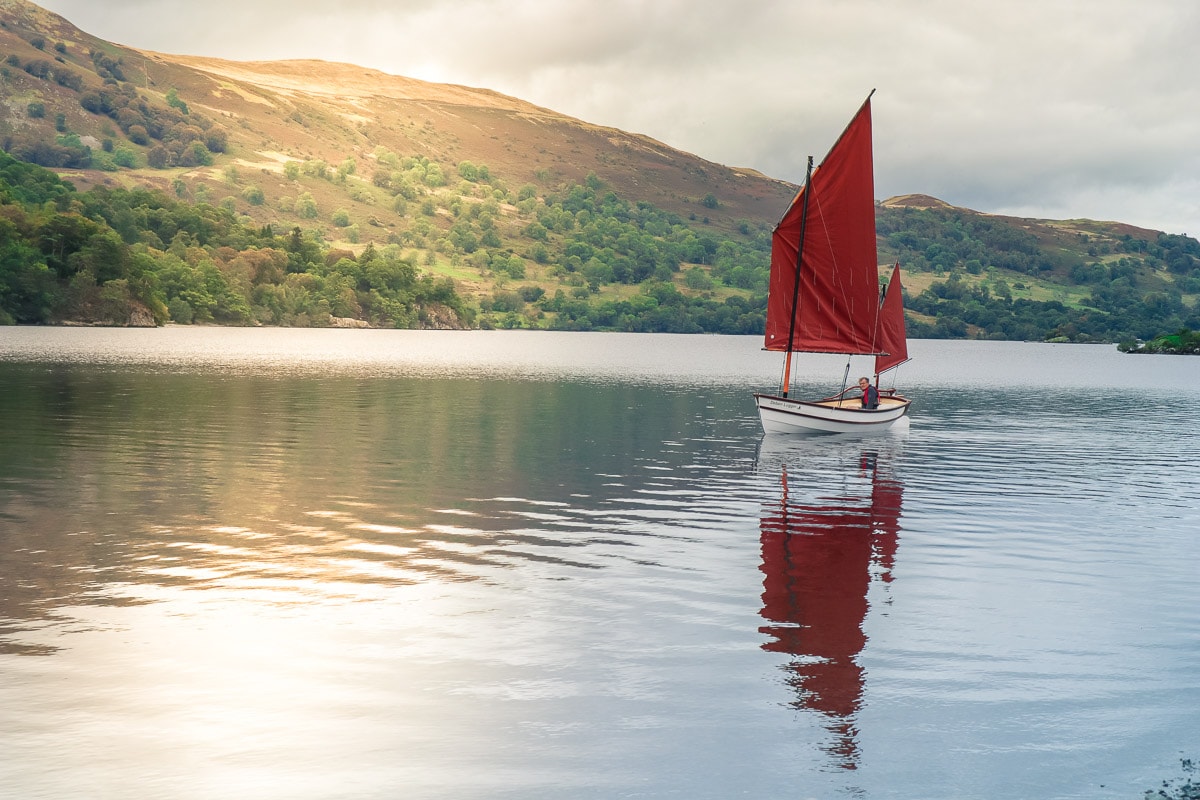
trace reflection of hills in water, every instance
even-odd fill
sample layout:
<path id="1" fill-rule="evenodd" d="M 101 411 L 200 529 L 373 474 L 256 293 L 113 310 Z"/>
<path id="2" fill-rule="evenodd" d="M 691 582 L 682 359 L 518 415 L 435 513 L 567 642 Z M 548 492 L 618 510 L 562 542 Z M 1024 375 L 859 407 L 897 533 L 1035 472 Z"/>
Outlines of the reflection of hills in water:
<path id="1" fill-rule="evenodd" d="M 767 623 L 759 630 L 770 638 L 762 648 L 797 657 L 786 665 L 787 682 L 796 692 L 795 708 L 819 713 L 836 740 L 826 749 L 839 767 L 856 769 L 859 757 L 856 716 L 861 707 L 866 674 L 858 659 L 867 640 L 863 628 L 869 606 L 868 596 L 873 576 L 890 583 L 898 541 L 903 486 L 888 469 L 894 454 L 894 439 L 874 448 L 859 442 L 827 444 L 840 459 L 811 457 L 822 444 L 815 441 L 793 452 L 797 463 L 805 463 L 808 469 L 789 471 L 784 453 L 760 453 L 760 470 L 766 462 L 780 462 L 770 468 L 780 479 L 780 501 L 764 508 L 760 526 L 764 580 L 762 616 Z M 834 493 L 825 494 L 832 484 L 838 484 Z"/>

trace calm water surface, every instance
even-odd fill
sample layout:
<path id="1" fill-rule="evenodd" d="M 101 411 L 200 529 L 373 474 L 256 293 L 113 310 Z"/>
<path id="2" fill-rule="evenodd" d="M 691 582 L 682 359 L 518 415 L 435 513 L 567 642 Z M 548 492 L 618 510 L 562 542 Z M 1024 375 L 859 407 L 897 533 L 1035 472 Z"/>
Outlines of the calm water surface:
<path id="1" fill-rule="evenodd" d="M 0 798 L 1012 798 L 1135 798 L 1180 774 L 1180 758 L 1200 758 L 1200 610 L 1195 553 L 1200 540 L 1200 358 L 1120 355 L 1114 347 L 918 341 L 897 382 L 916 399 L 910 424 L 880 437 L 763 438 L 749 392 L 775 387 L 781 363 L 754 338 L 481 332 L 310 331 L 179 328 L 146 331 L 0 328 Z M 815 392 L 840 382 L 843 360 L 808 356 L 800 366 Z"/>

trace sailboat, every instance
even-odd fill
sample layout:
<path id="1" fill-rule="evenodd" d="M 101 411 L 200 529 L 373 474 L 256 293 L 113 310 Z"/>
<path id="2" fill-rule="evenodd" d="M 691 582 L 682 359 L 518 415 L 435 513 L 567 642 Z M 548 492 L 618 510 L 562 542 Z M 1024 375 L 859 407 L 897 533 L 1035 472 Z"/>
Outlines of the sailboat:
<path id="1" fill-rule="evenodd" d="M 805 182 L 773 232 L 765 350 L 786 352 L 780 394 L 754 394 L 765 433 L 839 433 L 884 430 L 906 416 L 912 402 L 891 389 L 879 388 L 880 374 L 908 361 L 899 268 L 896 264 L 882 302 L 880 298 L 875 226 L 870 95 L 815 172 L 810 156 Z M 875 356 L 874 386 L 879 399 L 876 408 L 864 407 L 860 396 L 846 397 L 847 364 L 841 393 L 821 399 L 804 401 L 790 397 L 792 356 L 798 352 Z"/>

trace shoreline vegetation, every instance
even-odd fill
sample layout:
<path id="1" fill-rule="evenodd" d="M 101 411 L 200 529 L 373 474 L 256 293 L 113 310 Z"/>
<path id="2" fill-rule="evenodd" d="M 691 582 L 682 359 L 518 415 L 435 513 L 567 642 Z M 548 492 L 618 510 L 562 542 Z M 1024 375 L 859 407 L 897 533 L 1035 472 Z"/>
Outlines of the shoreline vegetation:
<path id="1" fill-rule="evenodd" d="M 468 277 L 439 274 L 409 246 L 368 243 L 356 253 L 327 242 L 318 230 L 251 225 L 225 208 L 173 199 L 156 190 L 94 188 L 80 192 L 51 171 L 0 152 L 0 324 L 156 326 L 168 323 L 240 326 L 483 329 L 505 328 L 686 333 L 759 334 L 764 327 L 767 243 L 735 245 L 696 235 L 684 223 L 650 207 L 622 200 L 594 179 L 538 202 L 564 218 L 591 220 L 582 230 L 568 231 L 562 251 L 543 248 L 546 263 L 562 259 L 562 278 L 593 281 L 570 289 L 552 276 L 540 285 L 524 276 L 525 261 L 512 255 L 503 287 L 480 299 Z M 1092 294 L 1082 306 L 1051 295 L 1036 300 L 1037 273 L 1052 274 L 1056 265 L 1036 261 L 1033 244 L 1021 251 L 1028 264 L 1010 255 L 1006 270 L 1024 280 L 992 278 L 976 258 L 960 273 L 953 264 L 970 252 L 942 251 L 932 263 L 926 242 L 968 224 L 952 214 L 940 223 L 927 216 L 942 212 L 878 207 L 881 252 L 908 266 L 905 303 L 911 337 L 1105 343 L 1128 342 L 1135 352 L 1181 352 L 1174 340 L 1151 339 L 1162 329 L 1195 329 L 1196 308 L 1174 295 L 1141 284 L 1125 251 L 1115 267 L 1087 275 Z M 1176 288 L 1199 289 L 1200 260 L 1184 253 L 1177 264 Z M 989 223 L 972 245 L 977 256 L 987 257 L 996 225 Z M 618 247 L 631 247 L 636 232 L 645 252 L 640 260 L 617 254 Z M 605 253 L 625 271 L 599 274 Z M 1170 254 L 1161 248 L 1142 255 L 1160 261 Z M 1129 239 L 1121 247 L 1133 249 L 1141 242 Z"/>
<path id="2" fill-rule="evenodd" d="M 1129 341 L 1120 342 L 1118 349 L 1124 353 L 1168 354 L 1183 355 L 1200 355 L 1200 333 L 1185 329 L 1173 334 L 1164 334 L 1145 342 Z"/>

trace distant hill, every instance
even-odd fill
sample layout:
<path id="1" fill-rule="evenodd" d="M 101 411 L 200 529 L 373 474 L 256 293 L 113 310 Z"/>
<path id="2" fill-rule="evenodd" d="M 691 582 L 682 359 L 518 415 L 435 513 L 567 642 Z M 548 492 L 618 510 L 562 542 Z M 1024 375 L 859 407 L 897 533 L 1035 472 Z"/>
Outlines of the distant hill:
<path id="1" fill-rule="evenodd" d="M 237 312 L 211 319 L 242 324 L 332 324 L 333 318 L 354 318 L 374 324 L 410 324 L 430 317 L 414 310 L 383 312 L 360 260 L 378 253 L 454 285 L 463 311 L 437 324 L 739 332 L 760 332 L 770 231 L 798 187 L 749 170 L 716 164 L 641 135 L 588 123 L 487 89 L 429 83 L 351 65 L 317 61 L 241 62 L 140 51 L 101 40 L 26 0 L 0 0 L 0 145 L 18 159 L 52 169 L 81 192 L 101 191 L 93 203 L 59 201 L 62 214 L 88 209 L 148 265 L 172 249 L 195 272 L 209 262 L 226 276 L 243 248 L 297 251 L 303 237 L 308 253 L 269 285 L 293 304 L 284 310 L 262 299 L 254 281 L 230 292 L 242 295 Z M 1112 317 L 1149 294 L 1167 297 L 1159 306 L 1164 323 L 1191 320 L 1196 304 L 1193 240 L 1115 223 L 1013 219 L 981 214 L 917 194 L 882 201 L 878 214 L 881 260 L 899 258 L 905 267 L 912 303 L 914 328 L 925 335 L 1096 338 L 1143 335 L 1141 325 Z M 1053 325 L 1054 306 L 1006 330 L 952 304 L 963 299 L 937 296 L 986 287 L 990 306 L 1000 297 L 1064 306 Z M 212 206 L 224 233 L 195 253 L 196 236 L 161 223 L 162 201 L 117 194 L 150 189 L 173 203 Z M 187 313 L 184 283 L 148 282 L 144 301 L 162 321 Z M 37 305 L 43 322 L 81 313 L 59 294 Z M 1088 307 L 1105 318 L 1084 332 L 1074 313 Z M 1120 290 L 1097 302 L 1093 290 L 1122 279 Z M 74 269 L 63 259 L 59 282 L 71 282 Z"/>
<path id="2" fill-rule="evenodd" d="M 1167 234 L 1122 223 L 1085 220 L 1048 220 L 999 216 L 957 207 L 926 195 L 906 195 L 881 202 L 877 211 L 880 257 L 899 261 L 905 268 L 911 333 L 920 336 L 1087 341 L 1126 341 L 1151 338 L 1167 331 L 1200 327 L 1200 242 L 1190 237 Z"/>

